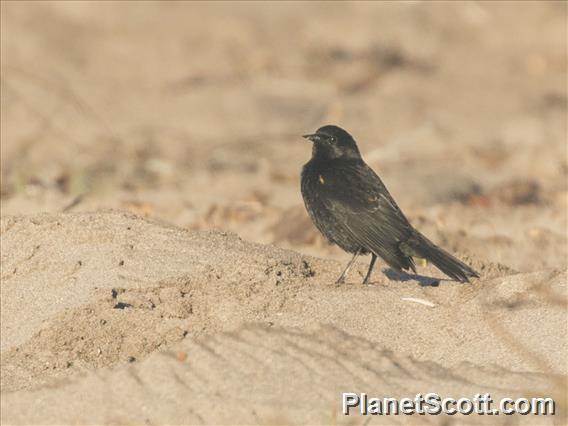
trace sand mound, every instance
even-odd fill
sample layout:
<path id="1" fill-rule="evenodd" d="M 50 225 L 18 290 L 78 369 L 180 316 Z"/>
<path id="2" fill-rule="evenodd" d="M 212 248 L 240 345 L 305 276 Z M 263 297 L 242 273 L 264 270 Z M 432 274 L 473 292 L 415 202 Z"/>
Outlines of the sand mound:
<path id="1" fill-rule="evenodd" d="M 421 276 L 394 277 L 391 271 L 376 271 L 372 286 L 358 284 L 367 264 L 362 260 L 348 284 L 338 287 L 333 283 L 342 265 L 274 247 L 245 242 L 232 233 L 187 231 L 120 212 L 4 217 L 1 222 L 2 268 L 1 302 L 3 423 L 171 423 L 330 422 L 339 417 L 340 390 L 394 396 L 433 391 L 461 396 L 483 392 L 508 396 L 555 392 L 566 373 L 565 302 L 566 273 L 552 270 L 521 274 L 479 259 L 470 259 L 482 271 L 482 278 L 468 285 L 444 281 L 431 286 L 438 272 L 424 267 Z M 213 409 L 221 403 L 227 410 Z"/>
<path id="2" fill-rule="evenodd" d="M 197 342 L 185 341 L 174 350 L 155 354 L 141 363 L 95 374 L 45 390 L 7 394 L 3 400 L 3 418 L 12 423 L 23 422 L 79 424 L 221 424 L 285 424 L 290 423 L 325 424 L 350 424 L 354 416 L 342 419 L 338 412 L 342 392 L 366 389 L 370 394 L 402 397 L 433 388 L 441 394 L 473 395 L 483 389 L 496 397 L 524 394 L 538 395 L 550 392 L 550 377 L 541 374 L 517 373 L 470 364 L 466 364 L 454 369 L 396 354 L 380 345 L 345 333 L 332 326 L 317 327 L 311 334 L 288 328 L 274 328 L 250 325 L 234 331 L 201 338 Z M 371 419 L 379 424 L 416 424 L 416 418 L 383 418 Z M 459 418 L 462 423 L 479 424 L 479 418 Z M 495 424 L 495 419 L 486 419 L 487 424 Z M 70 410 L 68 400 L 76 401 Z"/>

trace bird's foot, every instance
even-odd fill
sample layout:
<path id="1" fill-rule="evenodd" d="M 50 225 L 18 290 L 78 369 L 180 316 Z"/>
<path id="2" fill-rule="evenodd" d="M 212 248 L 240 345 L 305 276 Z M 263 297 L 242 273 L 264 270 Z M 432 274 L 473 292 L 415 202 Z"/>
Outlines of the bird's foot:
<path id="1" fill-rule="evenodd" d="M 369 270 L 369 271 L 366 275 L 363 281 L 362 280 L 362 285 L 370 285 L 370 281 L 369 283 L 371 276 L 371 270 Z"/>

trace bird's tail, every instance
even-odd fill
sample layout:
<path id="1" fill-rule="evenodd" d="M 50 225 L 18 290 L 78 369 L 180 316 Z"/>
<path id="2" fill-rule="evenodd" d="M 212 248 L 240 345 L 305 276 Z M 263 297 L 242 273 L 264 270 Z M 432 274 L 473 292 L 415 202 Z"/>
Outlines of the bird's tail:
<path id="1" fill-rule="evenodd" d="M 469 282 L 469 277 L 479 277 L 478 273 L 470 267 L 434 244 L 420 233 L 416 232 L 400 247 L 402 251 L 411 256 L 423 258 L 431 262 L 439 269 L 451 278 L 461 282 Z"/>

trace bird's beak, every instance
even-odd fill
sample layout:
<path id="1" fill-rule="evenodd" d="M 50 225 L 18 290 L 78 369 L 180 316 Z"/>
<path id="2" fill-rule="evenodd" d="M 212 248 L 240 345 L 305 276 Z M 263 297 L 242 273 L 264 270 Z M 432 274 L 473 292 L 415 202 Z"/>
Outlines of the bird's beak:
<path id="1" fill-rule="evenodd" d="M 309 140 L 313 142 L 317 142 L 321 140 L 322 139 L 321 136 L 316 133 L 317 134 L 308 134 L 301 136 L 304 138 Z"/>

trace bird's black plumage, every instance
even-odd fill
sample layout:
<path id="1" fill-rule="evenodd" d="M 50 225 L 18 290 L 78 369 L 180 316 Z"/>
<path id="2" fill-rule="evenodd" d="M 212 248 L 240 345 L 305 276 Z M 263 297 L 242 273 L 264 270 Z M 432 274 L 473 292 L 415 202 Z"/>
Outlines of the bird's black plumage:
<path id="1" fill-rule="evenodd" d="M 471 276 L 478 277 L 477 273 L 470 267 L 436 246 L 412 227 L 376 173 L 363 161 L 355 141 L 349 133 L 339 127 L 330 125 L 319 128 L 314 134 L 303 136 L 313 142 L 312 157 L 302 170 L 301 189 L 307 211 L 316 226 L 329 241 L 336 244 L 344 250 L 355 255 L 338 281 L 342 281 L 357 255 L 370 253 L 372 257 L 371 264 L 364 282 L 368 281 L 377 256 L 383 259 L 388 265 L 397 270 L 411 270 L 416 272 L 413 257 L 425 258 L 430 261 L 451 278 L 464 282 Z"/>

